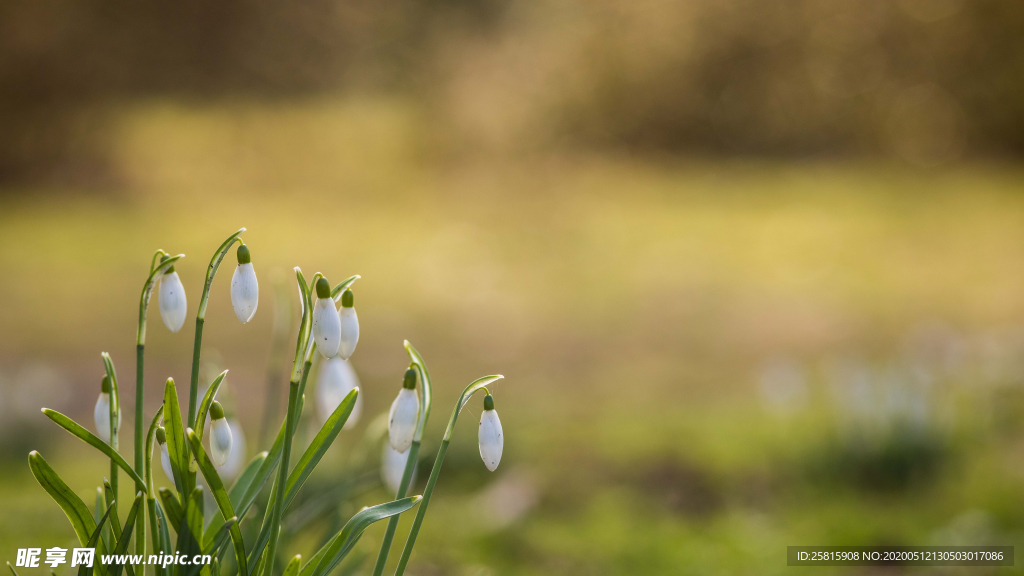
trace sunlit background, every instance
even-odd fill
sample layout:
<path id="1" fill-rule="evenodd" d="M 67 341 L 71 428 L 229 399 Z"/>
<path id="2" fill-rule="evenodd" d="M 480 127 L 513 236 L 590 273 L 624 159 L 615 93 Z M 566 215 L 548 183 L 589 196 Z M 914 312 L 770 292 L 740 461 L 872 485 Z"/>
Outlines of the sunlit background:
<path id="1" fill-rule="evenodd" d="M 310 554 L 359 507 L 391 499 L 378 474 L 382 441 L 371 422 L 391 405 L 408 362 L 401 342 L 407 338 L 421 351 L 435 380 L 435 400 L 414 492 L 421 491 L 452 407 L 463 387 L 479 375 L 503 373 L 493 392 L 506 435 L 502 466 L 490 474 L 476 453 L 477 399 L 461 418 L 408 573 L 418 576 L 784 574 L 787 544 L 1024 544 L 1024 13 L 1024 4 L 994 0 L 790 1 L 541 0 L 226 2 L 145 3 L 44 0 L 0 3 L 0 560 L 13 560 L 18 547 L 72 544 L 71 525 L 30 475 L 25 455 L 39 449 L 90 507 L 109 463 L 39 414 L 46 405 L 91 426 L 105 350 L 115 359 L 125 400 L 122 450 L 130 455 L 138 300 L 154 249 L 187 255 L 177 266 L 189 299 L 189 320 L 177 335 L 164 328 L 153 302 L 148 326 L 145 411 L 152 417 L 167 376 L 188 387 L 195 311 L 209 258 L 224 237 L 244 225 L 262 293 L 255 319 L 243 327 L 230 308 L 230 256 L 214 282 L 204 336 L 202 385 L 229 368 L 221 400 L 244 431 L 247 458 L 266 448 L 279 423 L 287 377 L 275 365 L 275 321 L 293 347 L 298 303 L 291 268 L 324 272 L 334 283 L 353 274 L 362 337 L 352 361 L 366 401 L 358 425 L 342 433 L 286 519 L 283 558 Z M 384 529 L 369 529 L 344 572 L 368 574 Z M 320 420 L 310 394 L 300 438 L 308 442 Z M 404 544 L 410 518 L 404 518 L 395 545 Z M 874 573 L 831 567 L 819 573 Z"/>

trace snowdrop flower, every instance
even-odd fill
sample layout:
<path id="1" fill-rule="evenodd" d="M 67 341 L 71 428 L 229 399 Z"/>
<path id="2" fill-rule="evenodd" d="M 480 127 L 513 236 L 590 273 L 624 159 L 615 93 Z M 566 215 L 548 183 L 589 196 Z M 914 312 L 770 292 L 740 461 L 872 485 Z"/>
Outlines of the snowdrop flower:
<path id="1" fill-rule="evenodd" d="M 342 307 L 339 311 L 341 330 L 341 337 L 338 355 L 342 358 L 347 360 L 354 352 L 359 338 L 359 329 L 358 318 L 354 306 L 354 297 L 351 289 L 346 289 L 341 298 Z"/>
<path id="2" fill-rule="evenodd" d="M 166 435 L 164 427 L 157 427 L 156 434 L 156 438 L 160 448 L 160 458 L 162 470 L 167 478 L 172 481 L 174 480 L 173 471 L 171 465 L 169 453 L 166 441 Z"/>
<path id="3" fill-rule="evenodd" d="M 231 432 L 231 448 L 223 465 L 218 465 L 217 470 L 222 479 L 229 480 L 236 477 L 246 463 L 245 459 L 246 449 L 246 442 L 243 430 L 239 421 L 236 418 L 226 419 Z"/>
<path id="4" fill-rule="evenodd" d="M 392 448 L 389 442 L 385 442 L 381 463 L 381 478 L 384 484 L 390 493 L 397 493 L 402 479 L 407 461 L 411 452 L 407 451 L 403 453 L 399 452 Z M 414 467 L 410 481 L 410 486 L 415 483 L 416 471 L 415 465 Z"/>
<path id="5" fill-rule="evenodd" d="M 489 394 L 484 397 L 484 411 L 481 416 L 478 435 L 480 455 L 486 466 L 492 472 L 499 466 L 503 449 L 503 435 L 500 420 L 495 410 L 492 396 Z"/>
<path id="6" fill-rule="evenodd" d="M 224 466 L 227 461 L 232 445 L 232 434 L 231 429 L 224 416 L 224 412 L 223 408 L 219 402 L 214 401 L 210 407 L 211 425 L 210 443 L 212 459 L 217 466 Z"/>
<path id="7" fill-rule="evenodd" d="M 338 406 L 353 389 L 360 386 L 359 380 L 354 370 L 348 361 L 336 356 L 324 362 L 318 373 L 316 389 L 318 413 L 322 422 L 326 422 Z M 350 429 L 356 425 L 361 414 L 363 399 L 363 395 L 361 392 L 357 397 L 355 405 L 343 429 Z"/>
<path id="8" fill-rule="evenodd" d="M 340 318 L 330 294 L 331 290 L 329 282 L 326 278 L 321 277 L 316 284 L 317 300 L 314 305 L 312 331 L 318 350 L 324 358 L 332 358 L 338 354 L 341 336 L 341 327 Z"/>
<path id="9" fill-rule="evenodd" d="M 411 368 L 406 371 L 402 388 L 390 409 L 388 430 L 391 447 L 403 454 L 410 448 L 416 428 L 420 408 L 418 395 L 415 390 L 416 382 L 416 372 Z"/>
<path id="10" fill-rule="evenodd" d="M 110 402 L 111 382 L 109 376 L 103 376 L 101 384 L 101 392 L 94 407 L 94 418 L 97 431 L 97 436 L 105 442 L 109 444 L 111 440 L 110 419 Z M 120 427 L 120 413 L 118 413 L 118 427 Z"/>
<path id="11" fill-rule="evenodd" d="M 183 325 L 187 312 L 187 300 L 183 286 L 172 264 L 164 273 L 160 283 L 159 294 L 159 307 L 162 319 L 169 330 L 175 333 L 179 331 Z"/>
<path id="12" fill-rule="evenodd" d="M 231 298 L 233 307 L 237 317 L 243 324 L 251 320 L 255 313 L 258 305 L 258 282 L 251 261 L 250 249 L 242 243 L 237 250 L 237 258 L 238 264 L 233 275 L 231 286 Z"/>

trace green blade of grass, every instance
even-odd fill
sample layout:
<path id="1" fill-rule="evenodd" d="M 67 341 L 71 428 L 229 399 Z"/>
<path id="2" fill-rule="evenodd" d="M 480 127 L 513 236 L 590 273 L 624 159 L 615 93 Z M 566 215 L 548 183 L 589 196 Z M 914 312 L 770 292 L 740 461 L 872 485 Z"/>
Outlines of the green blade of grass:
<path id="1" fill-rule="evenodd" d="M 223 483 L 213 464 L 206 453 L 199 435 L 191 429 L 187 429 L 187 434 L 191 447 L 192 453 L 217 503 L 223 518 L 236 518 L 231 502 Z M 233 543 L 240 572 L 246 570 L 246 560 L 244 544 L 239 526 L 236 521 L 230 525 L 230 536 Z"/>
<path id="2" fill-rule="evenodd" d="M 142 502 L 144 498 L 144 492 L 138 492 L 130 509 L 122 532 L 124 538 L 120 538 L 113 552 L 116 555 L 123 555 L 126 553 L 130 543 L 138 513 Z M 112 576 L 120 576 L 122 570 L 126 565 L 119 564 L 115 564 L 112 570 Z M 127 565 L 129 576 L 134 572 L 131 566 Z"/>
<path id="3" fill-rule="evenodd" d="M 111 459 L 135 481 L 145 485 L 144 481 L 120 455 L 108 444 L 104 442 L 98 437 L 68 417 L 56 411 L 43 407 L 42 412 L 50 419 L 77 438 L 94 447 Z"/>
<path id="4" fill-rule="evenodd" d="M 96 527 L 95 521 L 83 501 L 66 484 L 37 451 L 32 451 L 29 455 L 29 463 L 32 474 L 43 488 L 66 514 L 82 546 L 85 546 Z"/>
<path id="5" fill-rule="evenodd" d="M 89 539 L 86 548 L 93 548 L 97 549 L 97 554 L 102 554 L 103 547 L 100 541 L 103 528 L 113 508 L 113 504 L 107 507 L 106 512 L 97 520 L 96 527 Z M 93 572 L 93 567 L 89 567 L 84 564 L 79 564 L 78 576 L 90 576 Z"/>
<path id="6" fill-rule="evenodd" d="M 268 456 L 268 452 L 264 451 L 254 457 L 246 466 L 229 490 L 229 497 L 234 507 L 237 507 L 241 501 L 243 496 L 255 479 L 260 468 Z"/>
<path id="7" fill-rule="evenodd" d="M 301 554 L 296 554 L 288 563 L 283 573 L 283 576 L 297 576 L 301 565 L 301 561 L 302 557 Z"/>
<path id="8" fill-rule="evenodd" d="M 185 440 L 176 387 L 172 378 L 168 378 L 165 385 L 164 406 L 165 433 L 175 485 L 183 504 L 187 496 L 184 491 L 185 483 L 185 477 L 188 472 L 189 464 L 189 455 Z"/>
<path id="9" fill-rule="evenodd" d="M 317 562 L 314 569 L 308 573 L 304 569 L 299 576 L 325 576 L 331 573 L 334 569 L 348 554 L 358 541 L 365 529 L 376 522 L 408 510 L 420 502 L 421 496 L 414 496 L 363 509 L 351 518 L 337 535 L 328 542 L 321 550 L 316 553 L 310 563 Z"/>
<path id="10" fill-rule="evenodd" d="M 166 514 L 166 518 L 171 525 L 175 526 L 176 530 L 180 527 L 184 514 L 184 512 L 176 496 L 167 488 L 159 488 L 159 496 L 163 505 L 163 510 Z"/>
<path id="11" fill-rule="evenodd" d="M 112 545 L 116 547 L 116 541 L 120 541 L 122 534 L 122 530 L 117 511 L 116 497 L 113 491 L 112 486 L 108 480 L 104 479 L 104 489 L 105 499 L 107 506 L 111 507 L 111 516 L 110 521 L 111 531 L 115 541 Z"/>
<path id="12" fill-rule="evenodd" d="M 206 538 L 209 542 L 209 545 L 204 545 L 203 550 L 206 553 L 215 556 L 218 549 L 229 539 L 231 530 L 237 527 L 237 517 L 232 517 L 224 522 L 216 532 L 206 532 Z"/>
<path id="13" fill-rule="evenodd" d="M 199 553 L 201 549 L 200 544 L 202 540 L 204 505 L 202 486 L 197 486 L 188 496 L 183 517 L 178 532 L 178 551 L 185 555 L 192 556 Z M 190 565 L 182 571 L 183 576 L 190 576 L 198 572 L 198 566 Z"/>

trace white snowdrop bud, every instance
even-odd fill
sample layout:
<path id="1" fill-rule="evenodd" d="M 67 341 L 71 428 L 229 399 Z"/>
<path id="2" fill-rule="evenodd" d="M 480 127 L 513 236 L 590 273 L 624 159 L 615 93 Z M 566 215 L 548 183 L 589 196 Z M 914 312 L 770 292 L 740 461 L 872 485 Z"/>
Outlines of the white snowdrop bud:
<path id="1" fill-rule="evenodd" d="M 225 418 L 223 409 L 219 402 L 214 401 L 210 407 L 211 424 L 210 445 L 212 458 L 215 464 L 222 466 L 226 463 L 232 446 L 232 434 L 231 429 Z"/>
<path id="2" fill-rule="evenodd" d="M 402 388 L 391 407 L 389 415 L 389 437 L 391 447 L 400 452 L 404 453 L 410 448 L 416 428 L 420 408 L 418 396 L 415 391 L 416 379 L 416 372 L 410 368 L 406 373 Z"/>
<path id="3" fill-rule="evenodd" d="M 358 318 L 354 306 L 354 297 L 352 291 L 348 289 L 342 295 L 341 301 L 342 306 L 339 312 L 341 331 L 341 337 L 338 355 L 344 359 L 348 359 L 353 354 L 357 344 L 359 336 L 359 327 Z"/>
<path id="4" fill-rule="evenodd" d="M 101 383 L 101 391 L 94 408 L 94 419 L 98 437 L 108 444 L 111 440 L 110 417 L 110 398 L 111 384 L 109 376 L 104 376 Z M 120 413 L 119 418 L 118 425 L 120 425 Z"/>
<path id="5" fill-rule="evenodd" d="M 503 435 L 500 420 L 495 410 L 492 396 L 488 394 L 484 399 L 484 411 L 481 416 L 478 435 L 480 455 L 486 466 L 492 472 L 499 466 L 503 449 Z"/>
<path id="6" fill-rule="evenodd" d="M 324 358 L 331 358 L 337 355 L 340 346 L 341 330 L 340 318 L 330 294 L 330 283 L 324 278 L 320 278 L 315 285 L 318 298 L 314 304 L 312 332 L 318 350 Z"/>
<path id="7" fill-rule="evenodd" d="M 162 427 L 158 427 L 156 431 L 156 438 L 160 448 L 160 456 L 161 466 L 164 473 L 168 480 L 174 480 L 169 453 L 166 441 L 165 429 Z"/>
<path id="8" fill-rule="evenodd" d="M 224 464 L 217 466 L 218 473 L 222 479 L 227 480 L 233 479 L 239 474 L 246 463 L 245 459 L 246 449 L 246 442 L 244 432 L 239 421 L 234 418 L 226 419 L 231 432 L 231 447 Z"/>
<path id="9" fill-rule="evenodd" d="M 187 312 L 187 301 L 184 288 L 173 265 L 165 271 L 160 282 L 159 293 L 159 307 L 162 319 L 164 323 L 170 331 L 175 333 L 179 331 L 183 325 Z"/>
<path id="10" fill-rule="evenodd" d="M 338 406 L 353 389 L 360 386 L 359 380 L 349 361 L 336 357 L 324 361 L 318 373 L 316 389 L 317 403 L 317 410 L 321 421 L 325 423 Z M 364 394 L 361 392 L 356 399 L 355 405 L 343 429 L 350 429 L 356 425 L 361 415 Z"/>
<path id="11" fill-rule="evenodd" d="M 243 244 L 237 249 L 237 258 L 238 264 L 233 275 L 231 286 L 231 298 L 233 307 L 237 317 L 243 324 L 251 320 L 255 313 L 258 305 L 258 284 L 251 260 L 249 248 Z"/>
<path id="12" fill-rule="evenodd" d="M 392 448 L 389 442 L 385 442 L 381 463 L 381 478 L 383 483 L 390 493 L 397 493 L 411 451 L 399 452 Z M 410 483 L 411 487 L 415 482 L 416 472 L 416 468 L 414 467 Z"/>

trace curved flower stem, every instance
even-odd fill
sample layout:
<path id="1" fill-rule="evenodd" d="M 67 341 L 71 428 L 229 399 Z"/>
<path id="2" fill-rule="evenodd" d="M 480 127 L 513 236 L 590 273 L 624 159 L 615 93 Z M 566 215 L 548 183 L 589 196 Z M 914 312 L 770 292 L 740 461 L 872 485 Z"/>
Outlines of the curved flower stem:
<path id="1" fill-rule="evenodd" d="M 158 259 L 169 255 L 161 249 L 155 252 L 152 258 L 150 271 L 141 293 L 137 334 L 136 361 L 136 387 L 134 429 L 134 469 L 141 478 L 145 470 L 143 437 L 144 377 L 144 358 L 147 314 L 149 302 L 158 280 L 165 270 L 185 255 L 181 254 L 161 261 Z M 140 508 L 138 514 L 142 515 L 136 521 L 136 555 L 145 555 L 145 508 Z M 135 490 L 137 494 L 145 488 L 136 482 Z M 112 487 L 116 496 L 116 483 L 112 483 Z M 116 443 L 111 447 L 117 448 Z"/>
<path id="2" fill-rule="evenodd" d="M 287 484 L 292 438 L 299 417 L 298 410 L 299 400 L 310 370 L 312 346 L 310 335 L 311 325 L 311 300 L 310 287 L 314 285 L 320 273 L 313 277 L 313 284 L 307 285 L 300 269 L 296 266 L 295 271 L 302 301 L 302 316 L 289 388 L 289 400 L 285 418 L 285 433 L 281 459 L 278 465 L 278 476 L 274 485 L 272 498 L 274 503 L 269 520 L 270 536 L 265 553 L 262 558 L 263 574 L 271 576 L 274 566 L 280 532 L 280 524 L 283 513 L 284 491 Z M 258 574 L 255 568 L 252 574 Z"/>
<path id="3" fill-rule="evenodd" d="M 194 429 L 196 416 L 199 372 L 203 329 L 210 291 L 214 277 L 221 263 L 232 245 L 246 229 L 243 227 L 226 239 L 215 252 L 208 266 L 203 293 L 200 299 L 196 321 L 196 325 L 189 393 L 189 407 L 187 421 L 187 426 Z M 186 493 L 190 493 L 195 485 L 195 474 L 191 465 L 184 481 Z M 185 443 L 186 453 L 190 450 L 188 443 Z"/>
<path id="4" fill-rule="evenodd" d="M 116 371 L 109 353 L 103 352 L 101 355 L 104 365 L 106 374 L 111 379 L 111 386 L 109 406 L 110 430 L 110 446 L 118 452 L 120 419 L 120 400 L 119 391 L 117 383 Z M 116 499 L 117 494 L 118 480 L 118 464 L 111 458 L 110 484 Z"/>
<path id="5" fill-rule="evenodd" d="M 500 375 L 493 375 L 480 378 L 469 385 L 464 391 L 452 413 L 423 494 L 423 498 L 418 509 L 396 571 L 395 576 L 402 576 L 408 563 L 434 488 L 436 484 L 458 415 L 473 394 L 477 391 L 482 389 L 489 394 L 485 386 L 504 377 Z"/>
<path id="6" fill-rule="evenodd" d="M 415 468 L 421 442 L 422 434 L 430 414 L 432 391 L 429 373 L 418 351 L 406 340 L 404 344 L 411 361 L 413 368 L 417 371 L 421 384 L 418 390 L 421 408 L 420 415 L 416 430 L 396 496 L 396 500 L 405 497 Z M 381 576 L 385 567 L 390 551 L 399 520 L 399 515 L 394 515 L 389 520 L 374 569 L 373 576 Z"/>

